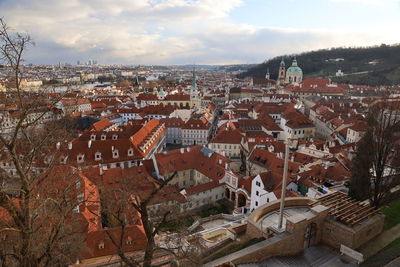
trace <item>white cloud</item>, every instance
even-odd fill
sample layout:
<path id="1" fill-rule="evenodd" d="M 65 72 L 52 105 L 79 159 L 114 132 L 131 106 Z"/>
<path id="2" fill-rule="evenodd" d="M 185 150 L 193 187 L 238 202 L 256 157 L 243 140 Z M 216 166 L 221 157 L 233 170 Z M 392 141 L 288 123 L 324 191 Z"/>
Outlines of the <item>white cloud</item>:
<path id="1" fill-rule="evenodd" d="M 73 0 L 65 1 L 43 0 L 3 0 L 0 4 L 0 8 L 9 24 L 17 30 L 30 32 L 36 43 L 36 47 L 31 48 L 27 55 L 27 60 L 36 63 L 55 63 L 59 61 L 75 62 L 77 60 L 97 59 L 100 63 L 160 64 L 202 63 L 251 63 L 263 61 L 267 57 L 275 56 L 284 53 L 294 53 L 308 50 L 335 46 L 376 44 L 376 39 L 380 42 L 395 42 L 387 37 L 395 38 L 394 34 L 383 32 L 341 32 L 304 30 L 281 28 L 272 28 L 233 23 L 229 17 L 229 12 L 243 4 L 241 0 L 134 0 Z"/>

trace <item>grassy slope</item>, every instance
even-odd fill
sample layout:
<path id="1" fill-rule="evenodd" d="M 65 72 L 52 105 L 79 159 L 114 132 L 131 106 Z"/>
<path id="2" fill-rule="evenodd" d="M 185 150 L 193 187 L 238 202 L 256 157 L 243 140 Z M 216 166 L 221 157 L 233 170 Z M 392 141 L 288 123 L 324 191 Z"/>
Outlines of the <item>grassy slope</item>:
<path id="1" fill-rule="evenodd" d="M 400 199 L 399 199 L 392 201 L 390 204 L 385 206 L 381 208 L 382 213 L 385 214 L 386 218 L 385 219 L 385 223 L 384 230 L 390 229 L 392 227 L 400 223 Z"/>

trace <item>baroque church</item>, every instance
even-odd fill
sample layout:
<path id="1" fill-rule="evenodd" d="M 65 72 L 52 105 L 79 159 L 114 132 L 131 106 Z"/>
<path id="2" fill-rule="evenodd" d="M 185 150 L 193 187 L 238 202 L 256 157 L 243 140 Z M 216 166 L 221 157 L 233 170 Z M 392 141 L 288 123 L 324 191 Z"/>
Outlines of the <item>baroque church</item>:
<path id="1" fill-rule="evenodd" d="M 303 77 L 303 73 L 301 68 L 298 66 L 296 58 L 293 59 L 292 64 L 286 71 L 285 63 L 283 59 L 281 60 L 279 68 L 277 83 L 278 85 L 291 84 L 298 84 L 302 81 Z"/>

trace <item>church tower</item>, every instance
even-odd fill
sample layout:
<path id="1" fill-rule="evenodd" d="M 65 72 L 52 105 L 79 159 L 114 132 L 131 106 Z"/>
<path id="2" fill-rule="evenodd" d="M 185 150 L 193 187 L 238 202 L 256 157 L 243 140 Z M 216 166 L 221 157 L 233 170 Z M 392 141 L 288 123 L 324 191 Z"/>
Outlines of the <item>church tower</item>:
<path id="1" fill-rule="evenodd" d="M 195 67 L 193 67 L 192 80 L 191 90 L 197 90 L 196 77 L 195 71 Z"/>
<path id="2" fill-rule="evenodd" d="M 196 79 L 195 66 L 193 69 L 192 80 L 192 84 L 190 87 L 190 97 L 191 107 L 198 106 L 199 106 L 200 102 L 199 93 L 197 86 Z"/>
<path id="3" fill-rule="evenodd" d="M 267 67 L 267 72 L 265 76 L 265 79 L 268 80 L 270 79 L 269 67 L 268 69 Z"/>
<path id="4" fill-rule="evenodd" d="M 279 69 L 277 83 L 280 85 L 284 84 L 285 80 L 285 74 L 286 70 L 285 67 L 285 63 L 282 57 L 282 60 L 281 60 Z"/>

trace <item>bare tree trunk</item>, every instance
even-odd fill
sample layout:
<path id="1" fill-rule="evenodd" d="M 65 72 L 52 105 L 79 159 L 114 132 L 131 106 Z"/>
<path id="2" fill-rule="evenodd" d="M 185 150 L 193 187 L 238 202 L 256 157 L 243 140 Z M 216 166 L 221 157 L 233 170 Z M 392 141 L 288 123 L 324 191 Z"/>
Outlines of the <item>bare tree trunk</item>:
<path id="1" fill-rule="evenodd" d="M 146 210 L 145 211 L 141 213 L 141 216 L 143 225 L 147 238 L 147 242 L 143 263 L 143 267 L 150 267 L 152 262 L 153 256 L 154 255 L 155 243 L 152 224 Z"/>

